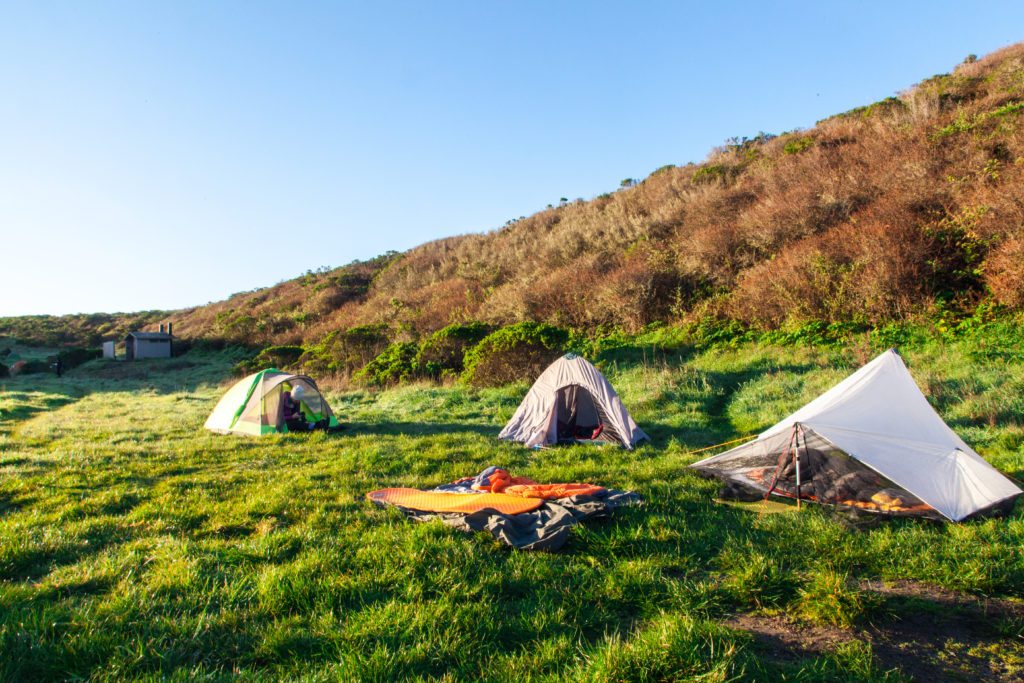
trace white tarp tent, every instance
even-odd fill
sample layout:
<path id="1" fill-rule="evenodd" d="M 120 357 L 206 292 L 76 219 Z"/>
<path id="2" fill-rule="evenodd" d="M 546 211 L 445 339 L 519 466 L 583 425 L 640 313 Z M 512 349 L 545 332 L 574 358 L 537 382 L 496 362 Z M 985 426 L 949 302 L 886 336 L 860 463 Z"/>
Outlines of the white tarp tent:
<path id="1" fill-rule="evenodd" d="M 499 435 L 500 439 L 516 441 L 532 447 L 574 439 L 579 432 L 601 427 L 599 439 L 618 443 L 630 450 L 638 441 L 649 438 L 637 426 L 629 415 L 615 391 L 599 370 L 586 360 L 573 354 L 567 354 L 550 365 L 537 379 L 511 419 Z"/>
<path id="2" fill-rule="evenodd" d="M 1021 495 L 1021 489 L 991 466 L 951 430 L 927 402 L 895 349 L 884 353 L 828 391 L 762 433 L 756 439 L 727 452 L 697 462 L 691 467 L 765 490 L 774 489 L 784 470 L 792 470 L 796 477 L 796 497 L 801 497 L 800 466 L 805 467 L 804 480 L 812 490 L 814 470 L 830 459 L 847 459 L 861 463 L 953 522 Z M 766 464 L 773 470 L 775 481 L 766 489 L 752 474 L 764 470 Z M 838 473 L 864 482 L 863 472 L 858 475 L 851 467 Z M 827 503 L 826 487 L 819 483 L 816 499 Z M 836 467 L 827 468 L 833 473 L 829 491 L 836 491 Z M 791 453 L 793 467 L 788 466 Z"/>

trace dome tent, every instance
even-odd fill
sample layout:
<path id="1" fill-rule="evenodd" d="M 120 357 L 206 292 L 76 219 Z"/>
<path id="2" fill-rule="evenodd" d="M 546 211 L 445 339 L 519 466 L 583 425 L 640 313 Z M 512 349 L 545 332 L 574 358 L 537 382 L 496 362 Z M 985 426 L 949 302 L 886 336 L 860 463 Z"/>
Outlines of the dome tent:
<path id="1" fill-rule="evenodd" d="M 825 393 L 760 434 L 757 438 L 730 451 L 695 462 L 691 467 L 737 485 L 764 493 L 860 508 L 868 511 L 942 517 L 956 522 L 983 511 L 1010 505 L 1023 492 L 960 439 L 930 406 L 895 349 L 882 354 Z"/>
<path id="2" fill-rule="evenodd" d="M 271 368 L 248 376 L 238 382 L 221 398 L 204 425 L 206 429 L 221 433 L 234 433 L 255 435 L 289 432 L 284 416 L 284 403 L 281 399 L 284 391 L 294 391 L 302 396 L 300 400 L 303 416 L 311 422 L 324 423 L 329 427 L 337 427 L 339 423 L 318 389 L 313 379 L 307 376 L 293 374 Z"/>
<path id="3" fill-rule="evenodd" d="M 629 449 L 648 436 L 632 420 L 615 391 L 599 370 L 583 358 L 570 353 L 556 360 L 537 379 L 507 425 L 499 434 L 499 439 L 521 442 L 528 446 L 533 447 L 575 439 L 579 433 L 589 440 L 615 442 Z"/>

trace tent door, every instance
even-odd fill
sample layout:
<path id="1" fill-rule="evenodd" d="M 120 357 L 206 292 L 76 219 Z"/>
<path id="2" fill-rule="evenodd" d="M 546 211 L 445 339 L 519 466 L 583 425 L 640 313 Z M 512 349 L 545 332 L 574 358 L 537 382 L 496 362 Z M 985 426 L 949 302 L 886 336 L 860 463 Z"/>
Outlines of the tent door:
<path id="1" fill-rule="evenodd" d="M 557 391 L 554 409 L 556 413 L 555 426 L 555 441 L 589 440 L 599 425 L 603 425 L 601 432 L 596 440 L 616 442 L 622 441 L 610 423 L 607 416 L 593 397 L 586 389 L 578 385 L 569 385 Z"/>

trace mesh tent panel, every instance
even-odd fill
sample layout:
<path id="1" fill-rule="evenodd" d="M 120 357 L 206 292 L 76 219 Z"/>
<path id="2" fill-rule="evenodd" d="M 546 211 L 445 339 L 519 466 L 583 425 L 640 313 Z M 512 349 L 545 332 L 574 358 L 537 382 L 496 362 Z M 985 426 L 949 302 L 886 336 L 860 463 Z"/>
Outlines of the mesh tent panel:
<path id="1" fill-rule="evenodd" d="M 741 447 L 730 457 L 701 465 L 699 469 L 723 479 L 761 492 L 833 505 L 847 506 L 874 512 L 883 512 L 896 514 L 937 515 L 934 509 L 909 492 L 835 446 L 812 430 L 802 428 L 796 436 L 791 432 Z M 797 466 L 793 445 L 799 456 L 799 486 L 797 478 Z"/>

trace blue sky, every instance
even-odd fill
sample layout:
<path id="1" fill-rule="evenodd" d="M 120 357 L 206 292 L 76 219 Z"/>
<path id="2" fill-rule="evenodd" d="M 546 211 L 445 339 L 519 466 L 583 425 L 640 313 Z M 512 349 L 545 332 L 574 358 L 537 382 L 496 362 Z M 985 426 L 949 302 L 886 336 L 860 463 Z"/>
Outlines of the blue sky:
<path id="1" fill-rule="evenodd" d="M 467 2 L 87 2 L 0 2 L 0 315 L 138 310 L 199 305 L 325 266 L 335 266 L 448 235 L 491 230 L 563 198 L 590 198 L 666 164 L 698 161 L 729 137 L 806 128 L 822 117 L 890 96 L 935 73 L 947 72 L 971 52 L 979 56 L 1024 38 L 1024 3 L 904 2 Z"/>

